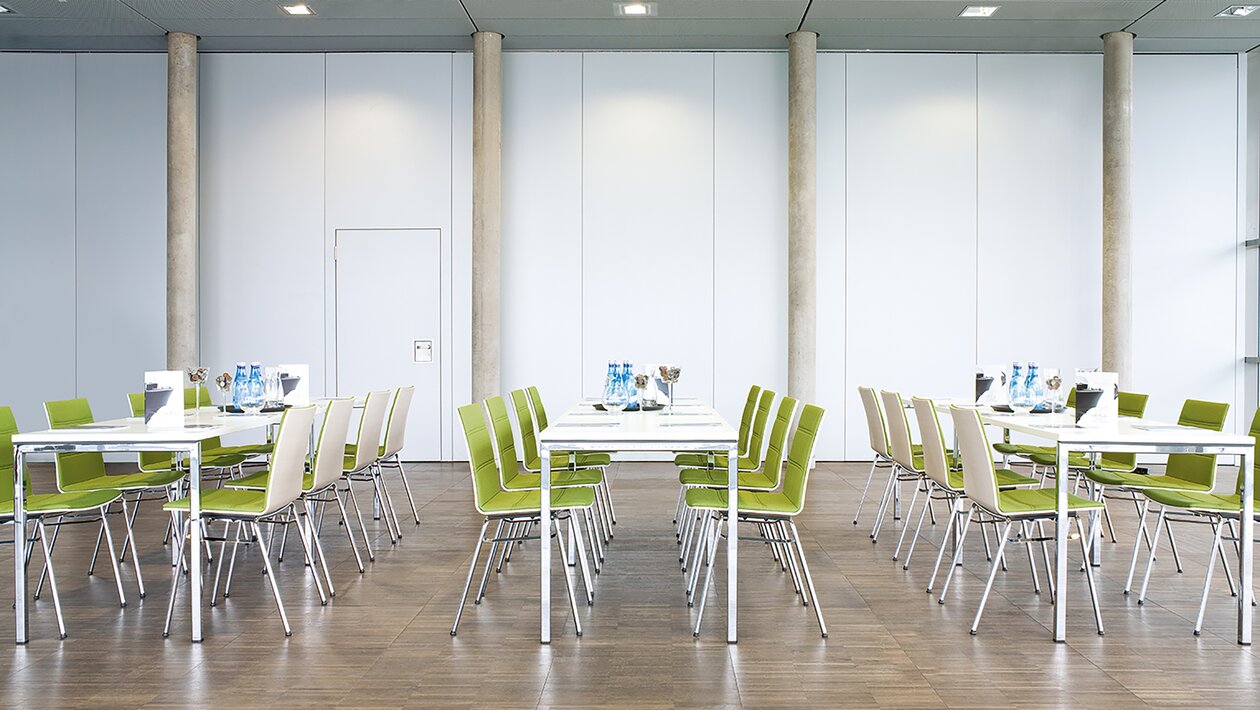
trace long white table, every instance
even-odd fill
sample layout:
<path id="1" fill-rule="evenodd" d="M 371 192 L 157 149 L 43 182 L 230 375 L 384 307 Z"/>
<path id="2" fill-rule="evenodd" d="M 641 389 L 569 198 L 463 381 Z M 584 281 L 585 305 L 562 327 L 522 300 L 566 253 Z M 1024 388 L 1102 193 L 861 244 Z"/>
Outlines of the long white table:
<path id="1" fill-rule="evenodd" d="M 159 428 L 147 426 L 141 418 L 118 419 L 62 429 L 51 429 L 15 435 L 13 439 L 14 449 L 15 512 L 14 538 L 16 642 L 21 645 L 29 641 L 26 560 L 26 518 L 23 468 L 28 454 L 83 452 L 168 452 L 187 455 L 190 504 L 190 595 L 193 642 L 199 642 L 203 638 L 201 609 L 202 597 L 202 540 L 200 522 L 201 477 L 200 473 L 201 443 L 208 439 L 269 427 L 279 420 L 279 414 L 259 415 L 225 415 L 213 408 L 203 408 L 186 414 L 184 428 Z"/>
<path id="2" fill-rule="evenodd" d="M 986 407 L 981 409 L 983 423 L 1054 442 L 1058 471 L 1067 471 L 1069 453 L 1131 452 L 1136 453 L 1195 453 L 1239 456 L 1243 474 L 1239 574 L 1239 588 L 1246 591 L 1238 596 L 1238 644 L 1250 644 L 1252 636 L 1252 614 L 1251 598 L 1253 563 L 1254 472 L 1253 468 L 1254 440 L 1252 436 L 1212 431 L 1145 419 L 1121 417 L 1112 425 L 1097 427 L 1077 427 L 1073 413 L 1030 415 L 998 413 Z M 1067 553 L 1068 524 L 1056 525 L 1056 574 L 1057 601 L 1054 614 L 1053 639 L 1064 642 L 1066 633 Z M 1059 521 L 1067 521 L 1068 476 L 1060 475 L 1055 477 Z"/>
<path id="3" fill-rule="evenodd" d="M 728 480 L 730 529 L 727 538 L 727 641 L 734 644 L 737 640 L 737 499 L 738 433 L 710 406 L 691 400 L 679 400 L 671 411 L 606 413 L 597 411 L 591 402 L 579 404 L 566 412 L 537 435 L 542 462 L 541 483 L 541 519 L 545 527 L 551 513 L 550 499 L 551 481 L 550 471 L 551 453 L 557 451 L 655 452 L 725 450 L 728 456 Z M 548 644 L 551 638 L 550 613 L 551 546 L 544 540 L 541 559 L 541 641 Z"/>

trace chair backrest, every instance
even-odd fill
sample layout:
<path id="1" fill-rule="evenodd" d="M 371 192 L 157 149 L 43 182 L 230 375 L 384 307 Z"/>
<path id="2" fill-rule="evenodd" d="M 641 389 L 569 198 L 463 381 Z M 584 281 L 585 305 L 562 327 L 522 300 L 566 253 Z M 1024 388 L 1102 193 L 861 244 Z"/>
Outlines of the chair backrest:
<path id="1" fill-rule="evenodd" d="M 949 474 L 949 468 L 944 437 L 934 402 L 927 398 L 913 397 L 912 401 L 923 446 L 923 463 L 925 472 L 935 483 L 948 489 L 952 489 Z"/>
<path id="2" fill-rule="evenodd" d="M 1255 449 L 1253 453 L 1253 500 L 1260 503 L 1260 475 L 1256 475 L 1260 470 L 1260 410 L 1258 408 L 1253 417 L 1248 434 L 1256 440 Z M 1241 496 L 1243 483 L 1244 471 L 1240 465 L 1235 492 Z"/>
<path id="3" fill-rule="evenodd" d="M 1118 411 L 1120 416 L 1138 418 L 1143 418 L 1150 395 L 1144 394 L 1120 391 L 1118 397 Z M 1137 464 L 1137 453 L 1111 453 L 1107 455 L 1109 466 L 1116 468 L 1123 468 L 1134 469 Z M 1072 388 L 1069 392 L 1074 393 L 1076 388 Z"/>
<path id="4" fill-rule="evenodd" d="M 518 463 L 514 437 L 505 400 L 502 396 L 494 396 L 485 401 L 486 408 L 488 413 L 498 458 L 498 464 L 501 474 L 501 481 L 506 485 L 516 478 L 521 473 Z"/>
<path id="5" fill-rule="evenodd" d="M 797 428 L 793 437 L 784 478 L 782 493 L 795 507 L 789 514 L 799 513 L 803 508 L 813 454 L 819 428 L 824 415 L 824 410 L 816 405 L 806 404 L 803 408 L 797 424 Z"/>
<path id="6" fill-rule="evenodd" d="M 198 392 L 200 392 L 200 402 L 201 406 L 209 406 L 213 404 L 208 388 L 204 385 L 197 387 L 188 387 L 184 388 L 184 409 L 195 409 L 198 405 Z"/>
<path id="7" fill-rule="evenodd" d="M 755 466 L 759 466 L 763 455 L 765 429 L 773 403 L 776 397 L 776 393 L 768 389 L 762 389 L 749 437 L 748 447 L 746 455 Z"/>
<path id="8" fill-rule="evenodd" d="M 468 451 L 475 506 L 479 512 L 483 512 L 488 501 L 501 491 L 499 483 L 500 473 L 496 462 L 493 443 L 486 425 L 484 408 L 483 404 L 475 403 L 459 407 L 458 412 L 465 436 Z"/>
<path id="9" fill-rule="evenodd" d="M 1140 393 L 1126 392 L 1122 391 L 1118 393 L 1118 412 L 1120 416 L 1139 418 L 1143 417 L 1149 399 L 1149 395 Z"/>
<path id="10" fill-rule="evenodd" d="M 149 471 L 168 470 L 172 467 L 173 455 L 168 452 L 142 452 L 138 453 L 139 468 L 143 471 Z M 132 417 L 145 417 L 144 393 L 129 393 L 127 397 Z"/>
<path id="11" fill-rule="evenodd" d="M 798 403 L 797 399 L 785 396 L 780 402 L 774 423 L 767 441 L 766 454 L 762 462 L 762 472 L 778 485 L 786 452 L 787 436 L 797 409 Z"/>
<path id="12" fill-rule="evenodd" d="M 880 405 L 878 396 L 874 388 L 858 386 L 858 388 L 865 414 L 867 424 L 870 446 L 873 451 L 881 457 L 887 458 L 891 457 L 888 438 L 888 432 L 884 414 Z"/>
<path id="13" fill-rule="evenodd" d="M 1210 488 L 1215 484 L 1216 456 L 1211 454 L 1178 453 L 1169 455 L 1165 472 L 1167 476 Z M 1229 404 L 1189 399 L 1184 404 L 1177 424 L 1215 431 L 1222 431 L 1229 409 Z"/>
<path id="14" fill-rule="evenodd" d="M 752 425 L 762 388 L 754 384 L 750 388 L 740 420 L 739 428 L 738 451 L 745 456 L 749 455 L 749 449 Z"/>
<path id="15" fill-rule="evenodd" d="M 890 454 L 894 461 L 903 468 L 912 471 L 916 471 L 908 418 L 900 393 L 881 390 L 880 396 L 888 427 L 888 438 L 890 446 Z"/>
<path id="16" fill-rule="evenodd" d="M 389 401 L 389 390 L 369 392 L 366 400 L 356 439 L 356 447 L 352 465 L 345 468 L 346 471 L 357 471 L 367 467 L 377 459 L 379 450 L 384 419 Z"/>
<path id="17" fill-rule="evenodd" d="M 12 441 L 13 435 L 18 434 L 19 430 L 10 406 L 0 406 L 0 456 L 5 463 L 0 463 L 5 469 L 14 462 L 14 453 Z M 14 497 L 14 479 L 11 469 L 7 472 L 0 470 L 0 500 L 12 501 Z M 24 471 L 26 486 L 29 492 L 29 474 Z"/>
<path id="18" fill-rule="evenodd" d="M 519 389 L 510 392 L 510 396 L 517 421 L 521 439 L 522 449 L 521 454 L 525 468 L 530 471 L 541 470 L 541 463 L 533 419 L 531 415 L 528 396 L 525 390 Z"/>
<path id="19" fill-rule="evenodd" d="M 388 416 L 385 432 L 383 458 L 391 457 L 399 453 L 404 445 L 407 420 L 411 404 L 415 391 L 415 385 L 408 385 L 397 389 L 394 395 Z"/>
<path id="20" fill-rule="evenodd" d="M 998 493 L 995 471 L 989 442 L 982 423 L 979 411 L 975 408 L 961 407 L 954 405 L 950 409 L 962 461 L 964 489 L 966 496 L 976 503 L 992 512 L 1000 512 Z"/>
<path id="21" fill-rule="evenodd" d="M 301 493 L 310 436 L 316 409 L 314 405 L 289 408 L 282 414 L 270 463 L 270 474 L 267 479 L 263 515 L 273 514 L 294 502 Z"/>
<path id="22" fill-rule="evenodd" d="M 103 455 L 98 452 L 76 452 L 55 454 L 56 479 L 59 490 L 64 490 L 65 486 L 106 475 Z M 88 401 L 83 398 L 44 402 L 45 410 L 50 428 L 57 429 L 93 423 L 94 419 Z"/>
<path id="23" fill-rule="evenodd" d="M 354 404 L 353 397 L 329 399 L 316 442 L 315 460 L 312 469 L 311 485 L 308 491 L 323 489 L 339 480 L 343 472 L 345 449 L 348 439 L 348 427 Z"/>
<path id="24" fill-rule="evenodd" d="M 542 433 L 548 426 L 548 420 L 538 388 L 535 386 L 529 386 L 527 391 L 533 411 L 535 420 L 537 424 L 537 431 Z"/>

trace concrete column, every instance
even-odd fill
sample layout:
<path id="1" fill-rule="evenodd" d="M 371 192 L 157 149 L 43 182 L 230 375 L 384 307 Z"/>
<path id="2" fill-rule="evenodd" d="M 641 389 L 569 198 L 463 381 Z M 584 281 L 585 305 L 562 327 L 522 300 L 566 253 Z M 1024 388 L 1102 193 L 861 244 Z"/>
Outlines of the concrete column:
<path id="1" fill-rule="evenodd" d="M 1133 33 L 1117 31 L 1103 35 L 1104 49 L 1102 171 L 1103 198 L 1102 309 L 1102 369 L 1119 373 L 1121 388 L 1129 385 L 1132 375 L 1131 193 L 1132 79 Z"/>
<path id="2" fill-rule="evenodd" d="M 500 386 L 501 201 L 502 34 L 482 31 L 473 34 L 473 146 L 472 297 L 472 393 L 475 402 L 499 394 Z"/>
<path id="3" fill-rule="evenodd" d="M 167 368 L 181 369 L 198 364 L 198 258 L 197 235 L 198 204 L 197 39 L 195 35 L 172 31 L 168 36 L 167 252 Z"/>
<path id="4" fill-rule="evenodd" d="M 805 402 L 815 402 L 817 297 L 816 248 L 816 59 L 817 33 L 798 30 L 788 35 L 789 49 L 788 114 L 788 394 Z"/>

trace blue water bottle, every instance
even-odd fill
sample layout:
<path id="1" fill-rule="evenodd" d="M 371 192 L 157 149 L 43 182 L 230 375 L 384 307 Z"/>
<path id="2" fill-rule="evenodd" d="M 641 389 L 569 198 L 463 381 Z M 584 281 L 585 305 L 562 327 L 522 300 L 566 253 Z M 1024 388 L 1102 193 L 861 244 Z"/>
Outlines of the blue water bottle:
<path id="1" fill-rule="evenodd" d="M 232 383 L 232 405 L 239 410 L 243 410 L 243 405 L 246 398 L 248 374 L 246 363 L 239 361 L 236 365 L 235 374 Z"/>
<path id="2" fill-rule="evenodd" d="M 635 410 L 639 408 L 639 395 L 634 381 L 633 366 L 630 361 L 623 361 L 622 369 L 622 373 L 627 393 L 627 410 Z"/>
<path id="3" fill-rule="evenodd" d="M 252 413 L 256 413 L 262 409 L 264 400 L 264 387 L 260 362 L 253 362 L 250 367 L 247 390 L 248 394 L 246 402 Z"/>
<path id="4" fill-rule="evenodd" d="M 1038 364 L 1031 361 L 1028 364 L 1025 387 L 1028 404 L 1035 407 L 1041 404 L 1044 399 L 1044 384 L 1041 377 Z"/>
<path id="5" fill-rule="evenodd" d="M 1018 362 L 1013 362 L 1011 368 L 1011 375 L 1008 387 L 1009 402 L 1012 407 L 1022 404 L 1025 399 L 1025 382 L 1022 364 Z"/>

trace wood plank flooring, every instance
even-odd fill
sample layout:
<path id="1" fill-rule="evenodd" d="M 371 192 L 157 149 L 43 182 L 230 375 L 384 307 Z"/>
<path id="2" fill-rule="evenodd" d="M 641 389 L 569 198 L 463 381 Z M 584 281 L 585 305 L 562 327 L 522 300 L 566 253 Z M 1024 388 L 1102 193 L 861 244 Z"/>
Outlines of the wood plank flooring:
<path id="1" fill-rule="evenodd" d="M 480 521 L 473 511 L 466 464 L 407 466 L 423 523 L 413 525 L 400 487 L 393 487 L 406 537 L 391 547 L 382 521 L 372 522 L 377 558 L 361 576 L 334 516 L 323 529 L 338 595 L 321 608 L 294 539 L 277 575 L 295 633 L 284 638 L 256 550 L 241 556 L 231 597 L 206 611 L 206 642 L 190 644 L 186 597 L 181 595 L 172 636 L 160 636 L 170 581 L 169 553 L 160 543 L 164 518 L 154 503 L 141 510 L 140 543 L 149 596 L 138 600 L 130 562 L 124 566 L 129 606 L 119 609 L 108 564 L 102 559 L 93 578 L 84 574 L 95 533 L 89 525 L 65 529 L 54 557 L 70 636 L 59 642 L 49 595 L 33 604 L 30 645 L 5 644 L 0 654 L 0 705 L 49 707 L 222 706 L 689 708 L 712 707 L 1110 707 L 1200 705 L 1255 708 L 1260 702 L 1258 653 L 1235 644 L 1235 606 L 1218 568 L 1203 637 L 1191 635 L 1210 537 L 1206 526 L 1177 527 L 1186 572 L 1177 574 L 1164 547 L 1144 607 L 1121 593 L 1137 519 L 1130 508 L 1114 507 L 1120 544 L 1107 546 L 1100 579 L 1107 636 L 1096 635 L 1082 574 L 1069 574 L 1069 643 L 1052 643 L 1048 595 L 1034 595 L 1023 549 L 1014 546 L 1008 572 L 999 574 L 978 637 L 967 634 L 987 569 L 977 538 L 970 544 L 945 606 L 924 592 L 944 522 L 926 533 L 907 572 L 890 560 L 901 522 L 890 522 L 874 546 L 866 535 L 874 509 L 869 503 L 857 528 L 851 523 L 868 468 L 859 464 L 820 464 L 812 477 L 801 531 L 831 632 L 821 639 L 811 610 L 797 603 L 789 577 L 776 569 L 764 545 L 741 545 L 740 643 L 725 644 L 722 585 L 716 585 L 699 640 L 690 634 L 695 612 L 686 606 L 671 522 L 677 490 L 673 468 L 664 464 L 623 463 L 611 469 L 619 525 L 596 584 L 595 606 L 581 609 L 584 637 L 575 638 L 560 578 L 556 576 L 552 645 L 538 645 L 537 542 L 521 547 L 502 574 L 493 575 L 485 602 L 467 609 L 456 639 L 448 631 Z M 11 562 L 4 562 L 0 594 L 12 597 Z M 0 627 L 12 639 L 11 615 Z"/>

